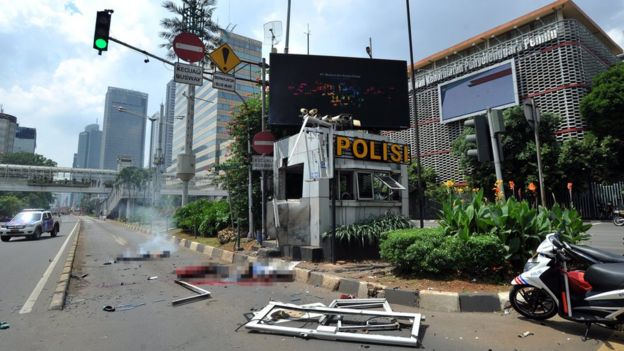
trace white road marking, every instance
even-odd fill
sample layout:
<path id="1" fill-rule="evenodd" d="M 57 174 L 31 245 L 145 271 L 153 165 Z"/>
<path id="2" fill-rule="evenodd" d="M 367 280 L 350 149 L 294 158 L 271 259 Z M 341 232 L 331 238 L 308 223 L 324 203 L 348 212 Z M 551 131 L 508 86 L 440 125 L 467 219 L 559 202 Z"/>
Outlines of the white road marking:
<path id="1" fill-rule="evenodd" d="M 113 238 L 119 245 L 124 246 L 127 244 L 127 241 L 121 237 L 116 235 L 112 234 Z"/>
<path id="2" fill-rule="evenodd" d="M 77 222 L 55 257 L 50 264 L 37 284 L 29 297 L 24 304 L 18 314 L 23 314 L 30 313 L 40 294 L 48 280 L 56 265 L 71 238 L 75 232 L 78 226 L 78 222 Z"/>

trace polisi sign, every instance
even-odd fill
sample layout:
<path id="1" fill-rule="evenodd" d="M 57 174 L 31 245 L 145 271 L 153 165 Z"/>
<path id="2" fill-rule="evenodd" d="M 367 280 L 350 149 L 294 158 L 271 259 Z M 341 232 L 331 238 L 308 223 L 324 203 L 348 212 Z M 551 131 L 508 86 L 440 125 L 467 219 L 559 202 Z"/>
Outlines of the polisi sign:
<path id="1" fill-rule="evenodd" d="M 409 145 L 405 144 L 391 143 L 383 141 L 379 141 L 359 138 L 351 138 L 346 136 L 336 135 L 336 157 L 351 158 L 370 161 L 384 162 L 402 164 L 410 164 L 410 150 Z"/>

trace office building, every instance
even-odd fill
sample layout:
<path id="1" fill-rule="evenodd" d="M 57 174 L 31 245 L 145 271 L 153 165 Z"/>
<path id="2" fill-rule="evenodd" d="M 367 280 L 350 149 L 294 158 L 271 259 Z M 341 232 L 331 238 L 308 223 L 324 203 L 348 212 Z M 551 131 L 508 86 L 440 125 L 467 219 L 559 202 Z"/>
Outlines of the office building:
<path id="1" fill-rule="evenodd" d="M 0 153 L 11 153 L 13 150 L 17 126 L 17 118 L 14 116 L 0 112 Z"/>
<path id="2" fill-rule="evenodd" d="M 114 87 L 109 87 L 106 95 L 100 159 L 100 168 L 114 170 L 118 168 L 118 159 L 122 156 L 125 166 L 129 161 L 132 166 L 144 167 L 144 154 L 146 119 L 148 98 L 146 93 Z"/>
<path id="3" fill-rule="evenodd" d="M 13 152 L 20 152 L 35 153 L 36 145 L 36 128 L 20 127 L 19 124 L 16 128 L 15 137 L 13 148 Z"/>
<path id="4" fill-rule="evenodd" d="M 75 168 L 99 168 L 100 160 L 102 137 L 102 131 L 99 130 L 99 124 L 91 124 L 86 126 L 84 131 L 79 134 L 78 149 L 76 156 L 76 164 Z"/>
<path id="5" fill-rule="evenodd" d="M 193 133 L 193 151 L 196 156 L 196 172 L 211 171 L 225 152 L 223 143 L 229 140 L 227 125 L 232 119 L 233 113 L 241 103 L 241 99 L 234 93 L 222 90 L 213 89 L 210 82 L 205 81 L 203 85 L 196 88 L 195 113 Z M 221 36 L 224 42 L 229 44 L 237 56 L 244 60 L 254 62 L 261 62 L 262 42 L 232 33 L 221 32 Z M 175 119 L 173 134 L 172 166 L 167 169 L 175 172 L 176 156 L 184 151 L 185 131 L 186 118 L 181 119 Z M 187 104 L 187 84 L 178 84 L 175 93 L 175 116 L 186 116 Z M 236 80 L 236 92 L 244 99 L 261 92 L 259 87 L 254 83 Z M 236 77 L 256 80 L 254 79 L 260 78 L 261 72 L 260 67 L 253 65 L 245 65 L 236 71 Z"/>
<path id="6" fill-rule="evenodd" d="M 172 155 L 173 139 L 173 134 L 175 115 L 176 87 L 176 84 L 172 79 L 167 85 L 166 91 L 165 114 L 165 120 L 163 124 L 162 144 L 164 160 L 164 169 L 166 169 L 172 164 L 174 156 Z"/>
<path id="7" fill-rule="evenodd" d="M 453 142 L 462 133 L 464 116 L 460 116 L 452 121 L 443 121 L 439 90 L 441 85 L 470 75 L 506 62 L 512 62 L 513 69 L 506 73 L 514 74 L 516 105 L 528 98 L 532 98 L 541 111 L 558 115 L 562 119 L 556 134 L 559 139 L 581 137 L 587 126 L 581 117 L 579 105 L 582 98 L 588 93 L 593 77 L 619 61 L 617 57 L 623 51 L 596 23 L 571 0 L 559 0 L 425 58 L 415 63 L 416 111 L 420 142 L 420 156 L 424 166 L 433 168 L 440 179 L 459 179 L 459 161 L 451 152 Z M 416 151 L 413 128 L 391 134 L 412 144 L 412 153 Z M 485 78 L 491 80 L 500 77 L 495 74 Z M 456 99 L 454 105 L 466 103 Z M 486 81 L 480 79 L 475 85 Z"/>

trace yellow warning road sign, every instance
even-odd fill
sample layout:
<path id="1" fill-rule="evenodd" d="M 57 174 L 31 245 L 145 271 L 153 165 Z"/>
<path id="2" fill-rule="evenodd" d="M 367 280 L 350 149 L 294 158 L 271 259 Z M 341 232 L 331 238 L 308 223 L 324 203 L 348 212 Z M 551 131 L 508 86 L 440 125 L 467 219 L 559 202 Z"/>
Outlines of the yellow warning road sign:
<path id="1" fill-rule="evenodd" d="M 209 54 L 211 59 L 223 73 L 227 73 L 238 65 L 241 61 L 239 57 L 235 54 L 233 49 L 227 44 L 223 44 Z"/>

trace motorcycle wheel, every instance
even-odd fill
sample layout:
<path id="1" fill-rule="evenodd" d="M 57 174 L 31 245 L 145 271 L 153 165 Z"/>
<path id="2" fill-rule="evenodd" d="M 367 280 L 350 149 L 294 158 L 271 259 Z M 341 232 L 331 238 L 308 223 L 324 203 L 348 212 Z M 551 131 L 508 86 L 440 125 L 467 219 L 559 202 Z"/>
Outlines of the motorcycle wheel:
<path id="1" fill-rule="evenodd" d="M 624 217 L 619 216 L 621 215 L 614 214 L 613 219 L 613 223 L 617 226 L 624 226 Z"/>
<path id="2" fill-rule="evenodd" d="M 528 318 L 536 320 L 545 320 L 557 315 L 557 305 L 555 301 L 545 290 L 528 285 L 515 285 L 510 292 L 509 297 L 510 302 L 515 311 Z"/>

